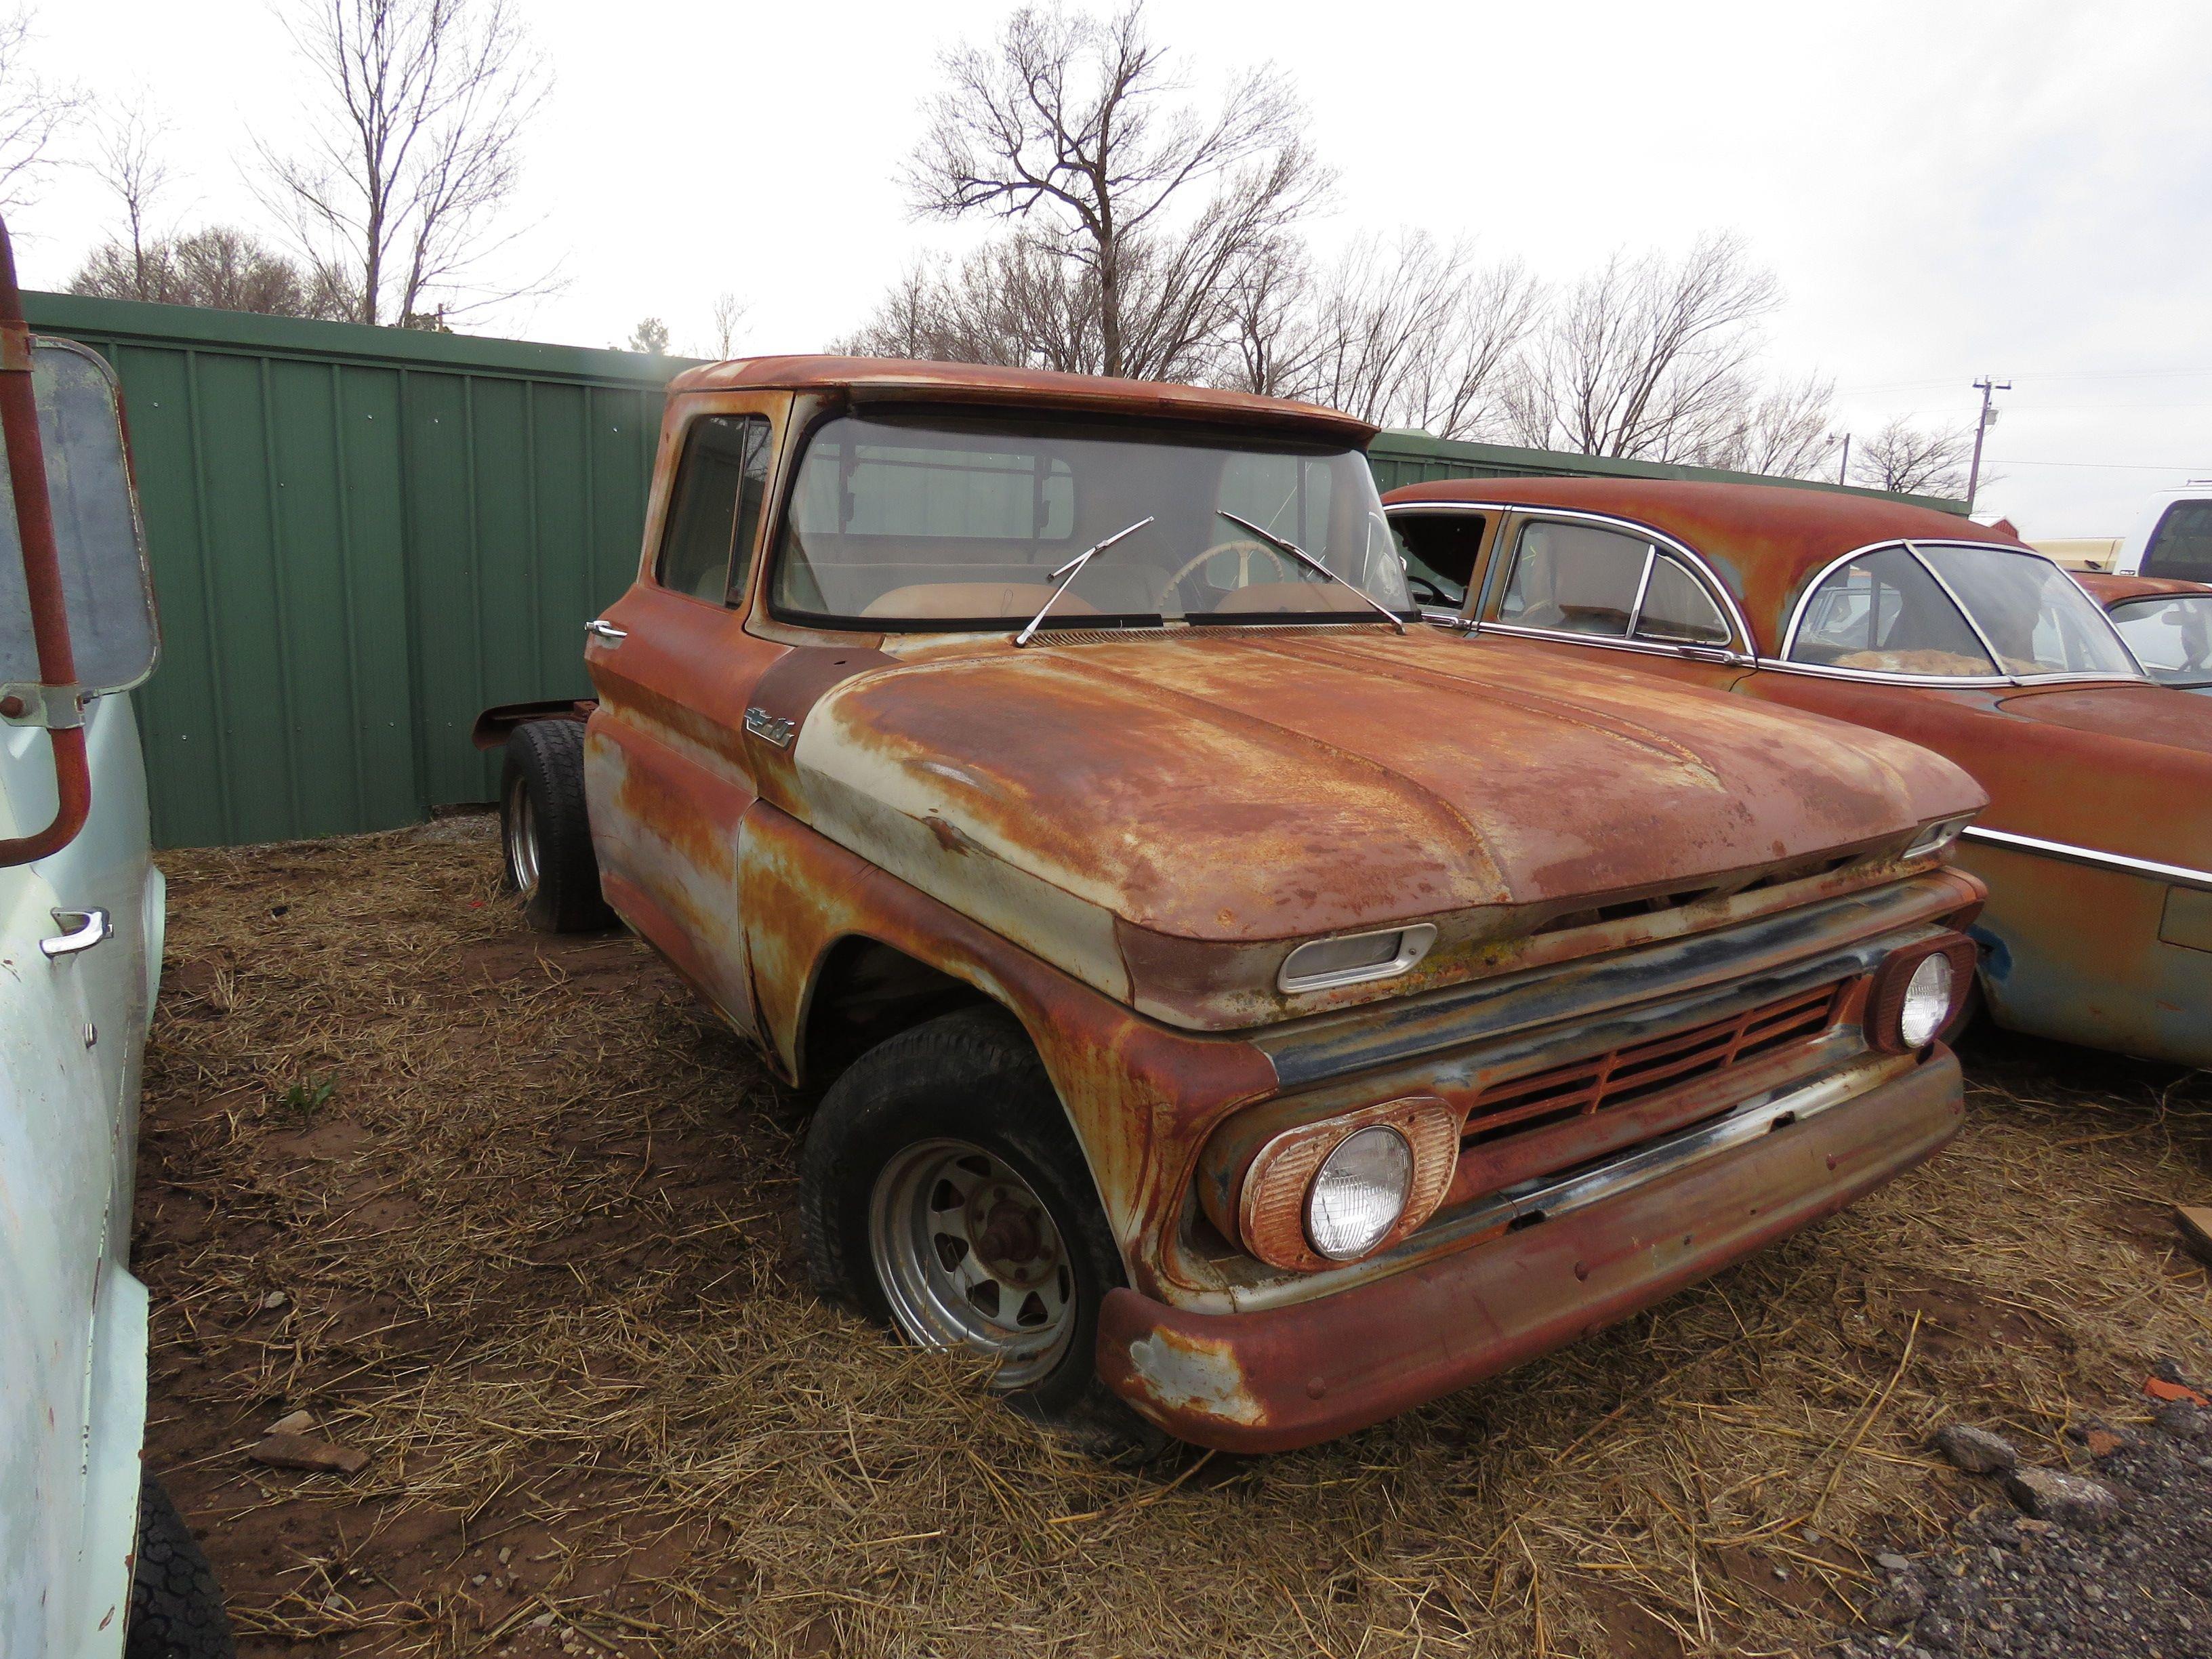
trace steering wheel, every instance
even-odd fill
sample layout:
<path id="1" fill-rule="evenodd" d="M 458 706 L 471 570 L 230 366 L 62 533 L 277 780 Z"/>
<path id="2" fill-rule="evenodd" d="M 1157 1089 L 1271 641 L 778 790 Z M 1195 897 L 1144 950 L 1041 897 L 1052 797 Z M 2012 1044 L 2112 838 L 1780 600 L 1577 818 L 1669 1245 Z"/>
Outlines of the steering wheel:
<path id="1" fill-rule="evenodd" d="M 1233 551 L 1238 555 L 1237 588 L 1250 586 L 1252 555 L 1263 554 L 1275 564 L 1280 579 L 1291 579 L 1295 564 L 1277 549 L 1250 537 L 1237 537 L 1215 544 L 1186 562 L 1172 574 L 1160 588 L 1154 600 L 1154 610 L 1164 612 L 1169 598 L 1178 592 L 1182 581 L 1216 556 Z"/>
<path id="2" fill-rule="evenodd" d="M 1456 608 L 1460 603 L 1428 579 L 1408 569 L 1406 573 L 1407 582 L 1417 598 L 1425 596 L 1438 605 L 1449 605 Z"/>

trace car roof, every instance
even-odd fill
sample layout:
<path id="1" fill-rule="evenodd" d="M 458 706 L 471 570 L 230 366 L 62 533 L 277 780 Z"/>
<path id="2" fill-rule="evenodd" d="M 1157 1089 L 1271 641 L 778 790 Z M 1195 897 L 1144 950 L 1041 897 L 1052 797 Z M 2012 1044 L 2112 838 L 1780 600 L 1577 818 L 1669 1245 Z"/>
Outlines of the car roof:
<path id="1" fill-rule="evenodd" d="M 2116 604 L 2147 597 L 2212 595 L 2212 585 L 2182 580 L 2100 572 L 2074 572 L 2077 580 L 2101 605 L 2108 608 Z"/>
<path id="2" fill-rule="evenodd" d="M 1958 515 L 1878 495 L 1781 483 L 1764 485 L 1633 477 L 1466 477 L 1409 485 L 1385 494 L 1386 506 L 1458 502 L 1558 507 L 1623 518 L 1668 535 L 1694 550 L 1732 587 L 1764 650 L 1777 650 L 1791 609 L 1808 582 L 1837 559 L 1860 548 L 1903 539 L 1980 542 L 2033 553 L 2017 537 Z"/>
<path id="3" fill-rule="evenodd" d="M 1363 447 L 1378 429 L 1371 422 L 1322 406 L 1215 388 L 995 366 L 829 355 L 753 356 L 687 369 L 670 383 L 671 395 L 728 390 L 783 390 L 844 392 L 854 401 L 1060 408 L 1076 412 L 1185 420 L 1230 426 L 1259 425 L 1311 438 Z"/>

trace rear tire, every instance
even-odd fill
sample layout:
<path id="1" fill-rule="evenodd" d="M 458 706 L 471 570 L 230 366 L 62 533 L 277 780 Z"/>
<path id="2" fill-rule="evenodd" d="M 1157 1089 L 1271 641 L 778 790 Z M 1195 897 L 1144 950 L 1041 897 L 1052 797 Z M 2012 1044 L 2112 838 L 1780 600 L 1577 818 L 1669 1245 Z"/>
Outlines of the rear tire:
<path id="1" fill-rule="evenodd" d="M 526 916 L 533 928 L 547 933 L 581 933 L 612 927 L 617 920 L 602 896 L 596 857 L 592 845 L 583 777 L 583 725 L 577 720 L 532 720 L 514 727 L 507 744 L 501 791 L 501 844 L 507 884 L 521 896 Z"/>
<path id="2" fill-rule="evenodd" d="M 160 1483 L 149 1474 L 143 1474 L 129 1619 L 125 1633 L 124 1659 L 233 1659 L 235 1643 L 216 1577 L 199 1547 Z"/>
<path id="3" fill-rule="evenodd" d="M 860 1057 L 825 1093 L 809 1129 L 799 1170 L 802 1225 L 816 1286 L 921 1345 L 966 1348 L 998 1362 L 998 1390 L 1022 1414 L 1067 1431 L 1098 1452 L 1152 1455 L 1169 1443 L 1098 1378 L 1095 1359 L 1098 1315 L 1107 1291 L 1127 1280 L 1091 1176 L 1049 1079 L 1020 1024 L 998 1007 L 960 1009 L 890 1038 Z"/>

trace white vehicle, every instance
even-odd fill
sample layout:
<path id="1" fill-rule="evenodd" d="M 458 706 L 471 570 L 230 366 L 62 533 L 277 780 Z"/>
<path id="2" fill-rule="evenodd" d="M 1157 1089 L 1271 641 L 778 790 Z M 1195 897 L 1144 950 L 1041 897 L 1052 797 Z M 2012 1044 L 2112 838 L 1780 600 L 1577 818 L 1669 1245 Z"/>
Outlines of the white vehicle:
<path id="1" fill-rule="evenodd" d="M 206 1562 L 158 1485 L 141 1471 L 147 1400 L 148 1292 L 128 1268 L 141 1066 L 159 972 L 164 884 L 150 857 L 146 790 L 129 691 L 153 669 L 156 623 L 113 375 L 98 356 L 71 342 L 31 338 L 24 328 L 4 229 L 0 229 L 0 425 L 11 468 L 0 480 L 0 1656 L 15 1659 L 211 1659 L 232 1652 L 231 1633 Z"/>
<path id="2" fill-rule="evenodd" d="M 2114 573 L 2212 583 L 2212 480 L 2199 480 L 2177 490 L 2154 495 L 2134 529 L 2120 544 L 2109 568 Z"/>

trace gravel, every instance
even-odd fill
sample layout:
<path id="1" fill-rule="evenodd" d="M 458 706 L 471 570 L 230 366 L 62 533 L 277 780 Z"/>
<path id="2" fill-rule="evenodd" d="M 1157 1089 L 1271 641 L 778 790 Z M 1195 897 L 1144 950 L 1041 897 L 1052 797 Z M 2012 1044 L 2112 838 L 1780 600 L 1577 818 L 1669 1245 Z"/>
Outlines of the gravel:
<path id="1" fill-rule="evenodd" d="M 1948 1547 L 1917 1558 L 1886 1551 L 1875 1558 L 1887 1581 L 1861 1609 L 1865 1626 L 1829 1650 L 1843 1659 L 2212 1659 L 2212 1413 L 2185 1403 L 2159 1407 L 2149 1426 L 2128 1433 L 2090 1424 L 2072 1433 L 2092 1473 L 2021 1466 L 2002 1479 L 2008 1504 L 1990 1480 L 1991 1499 L 1963 1520 Z"/>

